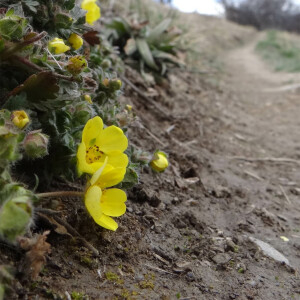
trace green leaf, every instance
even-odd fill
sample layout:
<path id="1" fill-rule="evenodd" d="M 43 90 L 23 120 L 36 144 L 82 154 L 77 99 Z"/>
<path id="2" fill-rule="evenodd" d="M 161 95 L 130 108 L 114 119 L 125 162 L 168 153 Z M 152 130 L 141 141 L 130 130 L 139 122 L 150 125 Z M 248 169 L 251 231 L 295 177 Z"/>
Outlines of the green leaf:
<path id="1" fill-rule="evenodd" d="M 65 9 L 70 10 L 74 8 L 75 4 L 75 0 L 68 0 L 63 3 L 65 4 L 63 4 Z"/>
<path id="2" fill-rule="evenodd" d="M 162 59 L 164 61 L 168 61 L 179 66 L 184 66 L 185 64 L 175 56 L 171 54 L 164 52 L 156 50 L 155 49 L 152 53 L 154 57 L 158 59 Z"/>
<path id="3" fill-rule="evenodd" d="M 131 38 L 129 39 L 128 39 L 124 48 L 125 53 L 129 56 L 130 56 L 135 52 L 137 51 L 137 47 L 135 39 Z"/>
<path id="4" fill-rule="evenodd" d="M 116 30 L 116 32 L 120 35 L 118 36 L 123 36 L 125 34 L 130 34 L 131 32 L 131 27 L 128 22 L 124 19 L 119 18 L 115 18 L 111 23 L 107 25 L 107 27 L 112 29 Z"/>
<path id="5" fill-rule="evenodd" d="M 14 242 L 18 236 L 25 234 L 26 229 L 30 222 L 31 218 L 32 209 L 31 202 L 32 194 L 28 191 L 23 188 L 16 185 L 6 185 L 3 191 L 1 191 L 0 198 L 0 203 L 4 203 L 3 204 L 0 209 L 0 235 L 5 238 L 12 242 Z"/>
<path id="6" fill-rule="evenodd" d="M 8 40 L 18 40 L 22 38 L 23 34 L 23 29 L 21 25 L 18 20 L 14 20 L 9 18 L 5 18 L 0 20 L 0 36 Z"/>
<path id="7" fill-rule="evenodd" d="M 122 188 L 127 189 L 131 188 L 139 182 L 139 178 L 137 173 L 133 168 L 129 166 L 126 171 L 126 173 L 123 180 L 121 184 Z"/>
<path id="8" fill-rule="evenodd" d="M 59 90 L 59 86 L 57 84 L 57 79 L 53 76 L 51 72 L 44 71 L 37 74 L 32 75 L 22 84 L 14 89 L 11 93 L 11 95 L 16 95 L 24 91 L 27 95 L 28 102 L 40 102 L 46 99 L 56 99 L 56 94 Z"/>
<path id="9" fill-rule="evenodd" d="M 30 10 L 35 13 L 37 13 L 37 11 L 36 7 L 40 5 L 38 1 L 30 0 L 25 1 L 24 3 L 29 9 Z"/>
<path id="10" fill-rule="evenodd" d="M 10 97 L 6 102 L 3 107 L 4 108 L 5 108 L 12 111 L 15 110 L 21 110 L 28 107 L 27 97 L 25 92 L 21 92 L 20 94 L 13 96 Z"/>
<path id="11" fill-rule="evenodd" d="M 145 39 L 137 38 L 136 40 L 136 44 L 139 52 L 141 56 L 147 65 L 151 68 L 155 70 L 159 70 L 158 66 L 156 64 L 153 57 L 148 44 Z"/>
<path id="12" fill-rule="evenodd" d="M 59 13 L 55 15 L 55 19 L 54 20 L 56 28 L 62 29 L 66 29 L 70 28 L 73 22 L 73 19 L 68 15 L 63 13 Z"/>
<path id="13" fill-rule="evenodd" d="M 147 41 L 150 43 L 159 39 L 162 34 L 167 30 L 170 25 L 172 20 L 168 18 L 168 19 L 163 20 L 160 24 L 157 25 L 154 29 L 150 30 L 149 34 L 147 38 Z"/>
<path id="14" fill-rule="evenodd" d="M 11 8 L 6 12 L 5 16 L 8 17 L 13 15 L 14 14 L 14 10 L 15 9 Z"/>

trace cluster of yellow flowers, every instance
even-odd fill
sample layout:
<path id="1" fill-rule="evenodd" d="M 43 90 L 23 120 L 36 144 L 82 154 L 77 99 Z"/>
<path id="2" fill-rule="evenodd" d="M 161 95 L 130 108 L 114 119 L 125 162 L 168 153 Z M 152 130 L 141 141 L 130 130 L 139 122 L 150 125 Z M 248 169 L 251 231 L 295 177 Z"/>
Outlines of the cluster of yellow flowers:
<path id="1" fill-rule="evenodd" d="M 117 217 L 122 215 L 126 212 L 126 207 L 125 203 L 127 199 L 126 193 L 118 188 L 109 188 L 114 186 L 122 181 L 125 175 L 128 162 L 128 157 L 123 152 L 127 149 L 128 141 L 122 130 L 114 125 L 104 128 L 102 119 L 98 115 L 88 121 L 85 126 L 82 135 L 82 141 L 79 146 L 77 153 L 78 169 L 79 174 L 87 173 L 92 175 L 88 183 L 84 199 L 85 205 L 89 213 L 97 224 L 107 229 L 115 231 L 119 225 L 110 217 Z"/>
<path id="2" fill-rule="evenodd" d="M 83 0 L 81 4 L 81 8 L 87 11 L 86 16 L 86 23 L 93 25 L 95 21 L 96 21 L 101 17 L 101 13 L 100 8 L 97 4 L 97 0 Z M 59 38 L 54 38 L 48 43 L 48 47 L 53 53 L 57 54 L 61 54 L 70 50 L 69 46 L 65 44 L 64 40 Z M 71 46 L 74 50 L 76 50 L 80 49 L 83 44 L 83 40 L 80 36 L 75 33 L 72 33 L 68 39 L 68 41 Z"/>

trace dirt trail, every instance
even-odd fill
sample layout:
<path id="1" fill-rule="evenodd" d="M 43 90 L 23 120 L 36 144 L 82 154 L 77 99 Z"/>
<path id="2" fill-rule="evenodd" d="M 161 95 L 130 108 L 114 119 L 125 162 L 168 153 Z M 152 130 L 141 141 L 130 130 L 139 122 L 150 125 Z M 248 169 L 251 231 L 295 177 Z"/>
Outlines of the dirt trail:
<path id="1" fill-rule="evenodd" d="M 213 167 L 228 187 L 243 191 L 243 199 L 237 199 L 231 208 L 226 221 L 226 226 L 233 228 L 242 220 L 247 225 L 243 230 L 260 239 L 270 244 L 286 256 L 295 268 L 300 268 L 300 236 L 299 232 L 300 226 L 300 153 L 299 134 L 300 122 L 299 113 L 300 109 L 299 92 L 296 87 L 299 87 L 300 79 L 300 74 L 274 73 L 254 52 L 254 48 L 261 34 L 255 40 L 243 47 L 230 52 L 225 58 L 225 71 L 228 75 L 224 83 L 225 95 L 216 103 L 224 126 L 219 135 L 221 137 L 219 151 L 214 157 Z M 295 160 L 290 162 L 259 161 L 260 158 L 285 158 Z M 253 158 L 253 161 L 230 159 L 230 157 L 236 157 Z M 289 242 L 284 242 L 279 236 L 285 236 L 289 238 Z M 286 290 L 283 299 L 290 299 Z M 239 210 L 240 214 L 236 214 Z"/>

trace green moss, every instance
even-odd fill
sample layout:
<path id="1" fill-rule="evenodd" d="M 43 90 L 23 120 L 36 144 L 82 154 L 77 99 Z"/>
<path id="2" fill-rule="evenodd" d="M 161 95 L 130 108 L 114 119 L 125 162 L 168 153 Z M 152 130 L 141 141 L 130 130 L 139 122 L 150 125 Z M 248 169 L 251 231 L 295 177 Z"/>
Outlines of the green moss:
<path id="1" fill-rule="evenodd" d="M 92 260 L 91 258 L 87 256 L 82 256 L 84 257 L 80 257 L 80 259 L 81 263 L 82 263 L 90 267 L 91 265 L 92 267 Z"/>
<path id="2" fill-rule="evenodd" d="M 179 299 L 181 298 L 181 293 L 178 292 L 176 295 L 176 298 Z"/>
<path id="3" fill-rule="evenodd" d="M 79 292 L 73 291 L 71 294 L 71 296 L 72 300 L 82 300 L 86 299 L 85 295 Z"/>
<path id="4" fill-rule="evenodd" d="M 118 284 L 123 284 L 124 282 L 124 280 L 123 279 L 119 279 L 121 278 L 116 274 L 112 272 L 106 272 L 105 275 L 106 279 L 110 281 L 114 282 Z"/>
<path id="5" fill-rule="evenodd" d="M 244 273 L 245 272 L 244 268 L 239 268 L 238 271 L 238 273 Z"/>
<path id="6" fill-rule="evenodd" d="M 237 253 L 239 252 L 239 248 L 236 244 L 234 247 L 234 252 Z"/>
<path id="7" fill-rule="evenodd" d="M 150 280 L 145 280 L 140 282 L 139 283 L 139 287 L 142 289 L 152 289 L 153 291 L 154 287 L 154 283 Z"/>

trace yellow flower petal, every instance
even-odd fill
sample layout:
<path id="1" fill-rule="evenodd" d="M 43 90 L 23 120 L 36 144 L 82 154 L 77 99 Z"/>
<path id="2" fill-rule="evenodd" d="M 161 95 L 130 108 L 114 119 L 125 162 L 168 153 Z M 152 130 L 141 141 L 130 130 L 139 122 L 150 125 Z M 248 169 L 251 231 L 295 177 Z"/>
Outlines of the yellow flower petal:
<path id="1" fill-rule="evenodd" d="M 74 33 L 72 33 L 69 38 L 68 40 L 71 45 L 73 49 L 78 50 L 83 44 L 83 39 L 78 35 Z"/>
<path id="2" fill-rule="evenodd" d="M 86 160 L 86 147 L 84 143 L 81 143 L 78 148 L 77 155 L 77 167 L 79 175 L 80 175 L 83 173 L 87 173 L 92 174 L 96 172 L 97 170 L 103 166 L 103 161 L 99 161 L 88 164 Z"/>
<path id="3" fill-rule="evenodd" d="M 22 110 L 23 111 L 13 111 L 11 117 L 12 121 L 16 127 L 17 126 L 19 129 L 23 129 L 30 121 L 30 120 L 26 112 Z"/>
<path id="4" fill-rule="evenodd" d="M 118 224 L 111 218 L 103 213 L 100 203 L 102 195 L 102 189 L 97 186 L 91 186 L 87 191 L 85 195 L 85 205 L 89 213 L 97 224 L 107 229 L 115 231 L 118 227 Z"/>
<path id="5" fill-rule="evenodd" d="M 126 193 L 123 191 L 119 189 L 114 188 L 112 189 L 102 190 L 102 195 L 100 203 L 101 208 L 104 214 L 110 216 L 114 217 L 118 217 L 122 215 L 126 212 L 126 206 L 124 202 L 126 202 L 127 198 Z"/>
<path id="6" fill-rule="evenodd" d="M 128 164 L 128 158 L 126 154 L 116 151 L 114 152 L 109 153 L 108 158 L 108 164 L 114 167 L 115 168 L 126 168 Z"/>
<path id="7" fill-rule="evenodd" d="M 96 221 L 97 220 L 95 220 L 97 224 L 98 224 L 103 227 L 110 230 L 114 231 L 118 228 L 118 224 L 110 217 L 104 214 Z"/>
<path id="8" fill-rule="evenodd" d="M 71 49 L 70 48 L 70 47 L 66 45 L 65 44 L 63 40 L 64 39 L 57 38 L 53 38 L 48 44 L 48 49 L 49 47 L 50 51 L 54 51 L 55 54 L 61 54 Z"/>
<path id="9" fill-rule="evenodd" d="M 92 177 L 91 184 L 96 184 L 97 185 L 103 189 L 109 187 L 111 187 L 121 182 L 124 178 L 126 172 L 126 168 L 115 168 L 110 165 L 107 165 L 103 170 L 102 172 L 95 181 L 92 182 L 93 178 Z"/>
<path id="10" fill-rule="evenodd" d="M 122 130 L 118 127 L 117 127 L 113 125 L 104 129 L 100 134 L 99 139 L 99 143 L 97 139 L 97 141 L 98 145 L 103 152 L 107 154 L 110 154 L 108 153 L 114 151 L 118 151 L 122 152 L 125 151 L 128 146 L 128 141 Z"/>
<path id="11" fill-rule="evenodd" d="M 99 220 L 103 214 L 100 204 L 101 197 L 102 195 L 102 191 L 100 187 L 96 186 L 91 186 L 87 191 L 85 195 L 85 205 L 89 213 L 95 221 L 97 223 L 98 223 L 97 220 Z"/>
<path id="12" fill-rule="evenodd" d="M 100 7 L 96 4 L 96 0 L 83 0 L 81 6 L 82 9 L 87 10 L 86 18 L 86 22 L 91 25 L 93 25 L 93 23 L 101 17 L 101 12 Z"/>
<path id="13" fill-rule="evenodd" d="M 101 168 L 100 168 L 95 172 L 90 180 L 90 184 L 93 185 L 98 181 L 105 167 L 106 169 L 109 168 L 109 169 L 114 168 L 108 165 L 107 164 L 108 157 L 106 157 L 104 162 Z"/>
<path id="14" fill-rule="evenodd" d="M 98 116 L 97 116 L 87 121 L 82 134 L 82 141 L 86 144 L 86 148 L 87 147 L 93 146 L 97 141 L 97 145 L 98 143 L 100 133 L 103 131 L 103 123 L 102 119 Z"/>

